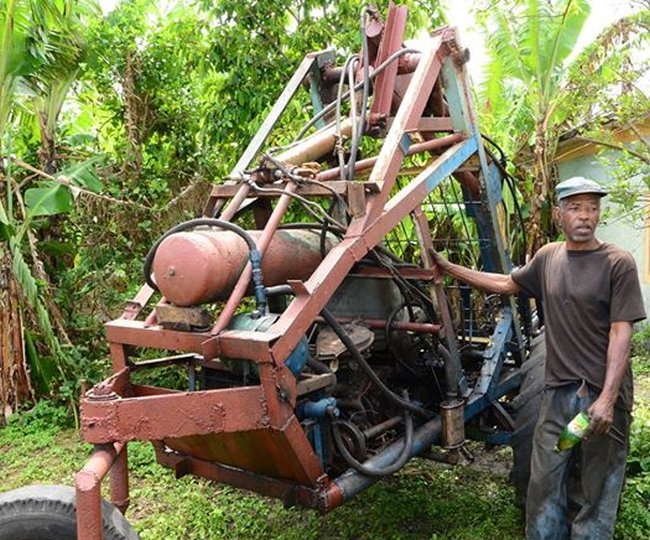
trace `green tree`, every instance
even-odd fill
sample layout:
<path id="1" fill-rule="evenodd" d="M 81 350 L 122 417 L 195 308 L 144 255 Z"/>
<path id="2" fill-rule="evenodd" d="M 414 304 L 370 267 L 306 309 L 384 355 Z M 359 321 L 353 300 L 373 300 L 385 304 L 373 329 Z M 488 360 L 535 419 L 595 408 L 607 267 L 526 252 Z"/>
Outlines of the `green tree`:
<path id="1" fill-rule="evenodd" d="M 611 111 L 603 111 L 601 98 L 611 89 L 611 81 L 605 77 L 616 73 L 623 57 L 632 62 L 635 51 L 644 50 L 637 38 L 644 33 L 646 14 L 625 19 L 603 33 L 588 49 L 592 57 L 592 68 L 598 67 L 594 73 L 583 73 L 586 57 L 575 53 L 576 43 L 590 12 L 589 0 L 508 0 L 478 11 L 478 19 L 485 32 L 489 55 L 487 75 L 480 92 L 483 129 L 492 134 L 511 153 L 520 175 L 525 177 L 524 191 L 528 198 L 531 223 L 529 249 L 534 251 L 555 233 L 550 211 L 557 174 L 554 159 L 560 135 L 570 129 L 588 123 L 591 127 L 606 116 L 612 121 Z"/>
<path id="2" fill-rule="evenodd" d="M 21 347 L 12 348 L 13 358 L 2 358 L 18 369 L 24 360 L 23 350 L 27 351 L 32 363 L 32 372 L 44 389 L 48 389 L 55 370 L 63 381 L 71 376 L 71 365 L 61 345 L 69 343 L 63 319 L 52 299 L 48 276 L 38 249 L 37 227 L 45 217 L 70 210 L 74 192 L 84 180 L 84 167 L 73 167 L 64 178 L 56 178 L 31 166 L 33 171 L 48 179 L 34 186 L 18 181 L 15 174 L 15 163 L 23 163 L 21 159 L 11 156 L 16 133 L 29 124 L 25 119 L 30 116 L 29 104 L 33 102 L 40 127 L 42 155 L 46 168 L 53 170 L 56 121 L 74 76 L 73 64 L 79 61 L 76 32 L 72 25 L 73 2 L 8 0 L 1 11 L 0 93 L 0 182 L 2 197 L 0 201 L 0 245 L 2 265 L 1 272 L 13 285 L 6 289 L 11 292 L 10 304 L 27 315 L 15 314 L 3 332 L 21 336 Z M 4 376 L 10 369 L 2 374 L 5 388 L 11 383 Z M 23 319 L 28 329 L 22 331 Z M 16 323 L 22 327 L 16 331 Z"/>

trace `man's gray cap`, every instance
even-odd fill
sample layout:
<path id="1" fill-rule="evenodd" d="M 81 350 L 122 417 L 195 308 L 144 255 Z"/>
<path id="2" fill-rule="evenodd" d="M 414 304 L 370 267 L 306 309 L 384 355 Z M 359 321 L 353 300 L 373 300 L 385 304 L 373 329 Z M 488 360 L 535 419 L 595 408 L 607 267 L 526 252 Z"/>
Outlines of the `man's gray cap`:
<path id="1" fill-rule="evenodd" d="M 606 196 L 608 192 L 602 188 L 599 184 L 592 180 L 582 177 L 576 176 L 561 182 L 556 187 L 557 200 L 561 200 L 574 195 L 588 193 L 592 193 L 602 197 Z"/>

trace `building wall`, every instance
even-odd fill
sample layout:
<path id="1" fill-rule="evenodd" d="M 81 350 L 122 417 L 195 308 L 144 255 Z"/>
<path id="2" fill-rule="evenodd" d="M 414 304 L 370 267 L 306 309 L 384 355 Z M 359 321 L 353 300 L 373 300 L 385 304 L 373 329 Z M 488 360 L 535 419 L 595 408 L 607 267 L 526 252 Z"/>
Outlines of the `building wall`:
<path id="1" fill-rule="evenodd" d="M 616 211 L 606 197 L 603 200 L 603 211 L 600 224 L 597 231 L 597 237 L 604 241 L 616 244 L 632 253 L 637 264 L 646 311 L 650 314 L 650 220 L 650 208 L 646 202 L 645 217 L 632 224 L 630 218 L 622 219 L 616 215 Z M 606 188 L 611 179 L 608 168 L 601 158 L 597 158 L 592 155 L 585 155 L 559 163 L 559 180 L 564 180 L 574 176 L 581 176 L 593 179 Z"/>

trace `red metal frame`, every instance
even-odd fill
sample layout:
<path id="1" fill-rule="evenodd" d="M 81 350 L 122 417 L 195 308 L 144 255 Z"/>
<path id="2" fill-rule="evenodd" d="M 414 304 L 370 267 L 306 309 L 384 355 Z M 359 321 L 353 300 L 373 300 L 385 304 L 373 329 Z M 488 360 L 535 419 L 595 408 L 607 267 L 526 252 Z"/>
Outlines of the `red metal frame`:
<path id="1" fill-rule="evenodd" d="M 94 453 L 76 478 L 79 538 L 85 540 L 101 539 L 100 482 L 110 470 L 111 501 L 125 512 L 129 502 L 126 457 L 128 440 L 153 440 L 158 462 L 175 470 L 177 475 L 194 474 L 277 497 L 289 502 L 328 511 L 345 501 L 340 486 L 326 475 L 294 413 L 298 390 L 296 378 L 283 364 L 357 262 L 376 246 L 404 217 L 416 210 L 431 190 L 432 175 L 445 170 L 450 174 L 469 157 L 481 149 L 471 128 L 473 116 L 454 29 L 446 29 L 433 35 L 419 60 L 398 110 L 387 122 L 390 127 L 379 155 L 356 163 L 357 172 L 373 167 L 362 191 L 356 195 L 363 203 L 342 240 L 332 248 L 308 281 L 291 283 L 296 297 L 267 332 L 227 330 L 228 324 L 243 298 L 252 278 L 248 264 L 210 332 L 194 333 L 166 330 L 156 325 L 155 309 L 142 321 L 136 320 L 154 292 L 146 285 L 128 305 L 122 317 L 105 325 L 115 374 L 86 393 L 82 400 L 82 433 L 84 440 L 96 444 Z M 202 356 L 204 362 L 215 364 L 220 356 L 254 362 L 259 370 L 261 384 L 242 388 L 181 392 L 131 384 L 130 346 L 190 352 Z M 465 97 L 458 105 L 459 113 L 454 117 L 422 117 L 445 62 L 460 74 L 457 84 Z M 314 54 L 307 57 L 274 109 L 272 122 L 257 136 L 234 170 L 234 178 L 246 168 L 263 143 L 271 127 L 314 62 Z M 231 221 L 247 197 L 258 195 L 249 184 L 216 186 L 206 208 L 212 212 L 217 200 L 232 197 L 219 219 Z M 404 188 L 395 193 L 397 175 L 407 154 L 446 149 Z M 285 213 L 293 195 L 309 188 L 287 182 L 257 244 L 263 254 Z M 405 10 L 393 7 L 378 53 L 378 64 L 401 46 Z M 378 77 L 372 114 L 390 115 L 398 63 Z M 411 146 L 409 134 L 423 129 L 453 133 Z M 417 279 L 434 279 L 429 260 L 422 268 L 410 271 Z M 440 332 L 440 325 L 400 323 L 417 331 Z M 338 168 L 320 172 L 318 180 L 338 179 Z M 343 184 L 337 188 L 345 196 L 350 190 Z M 372 326 L 386 321 L 365 321 Z"/>

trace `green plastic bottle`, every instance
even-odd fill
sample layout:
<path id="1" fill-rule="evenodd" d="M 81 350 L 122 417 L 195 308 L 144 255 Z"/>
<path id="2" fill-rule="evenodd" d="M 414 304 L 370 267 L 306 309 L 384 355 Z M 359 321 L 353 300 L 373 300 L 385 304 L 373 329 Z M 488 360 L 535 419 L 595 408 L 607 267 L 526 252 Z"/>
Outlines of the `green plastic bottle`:
<path id="1" fill-rule="evenodd" d="M 589 418 L 586 412 L 580 412 L 571 420 L 561 433 L 554 449 L 557 453 L 572 448 L 576 445 L 583 439 L 588 432 L 590 423 Z"/>

